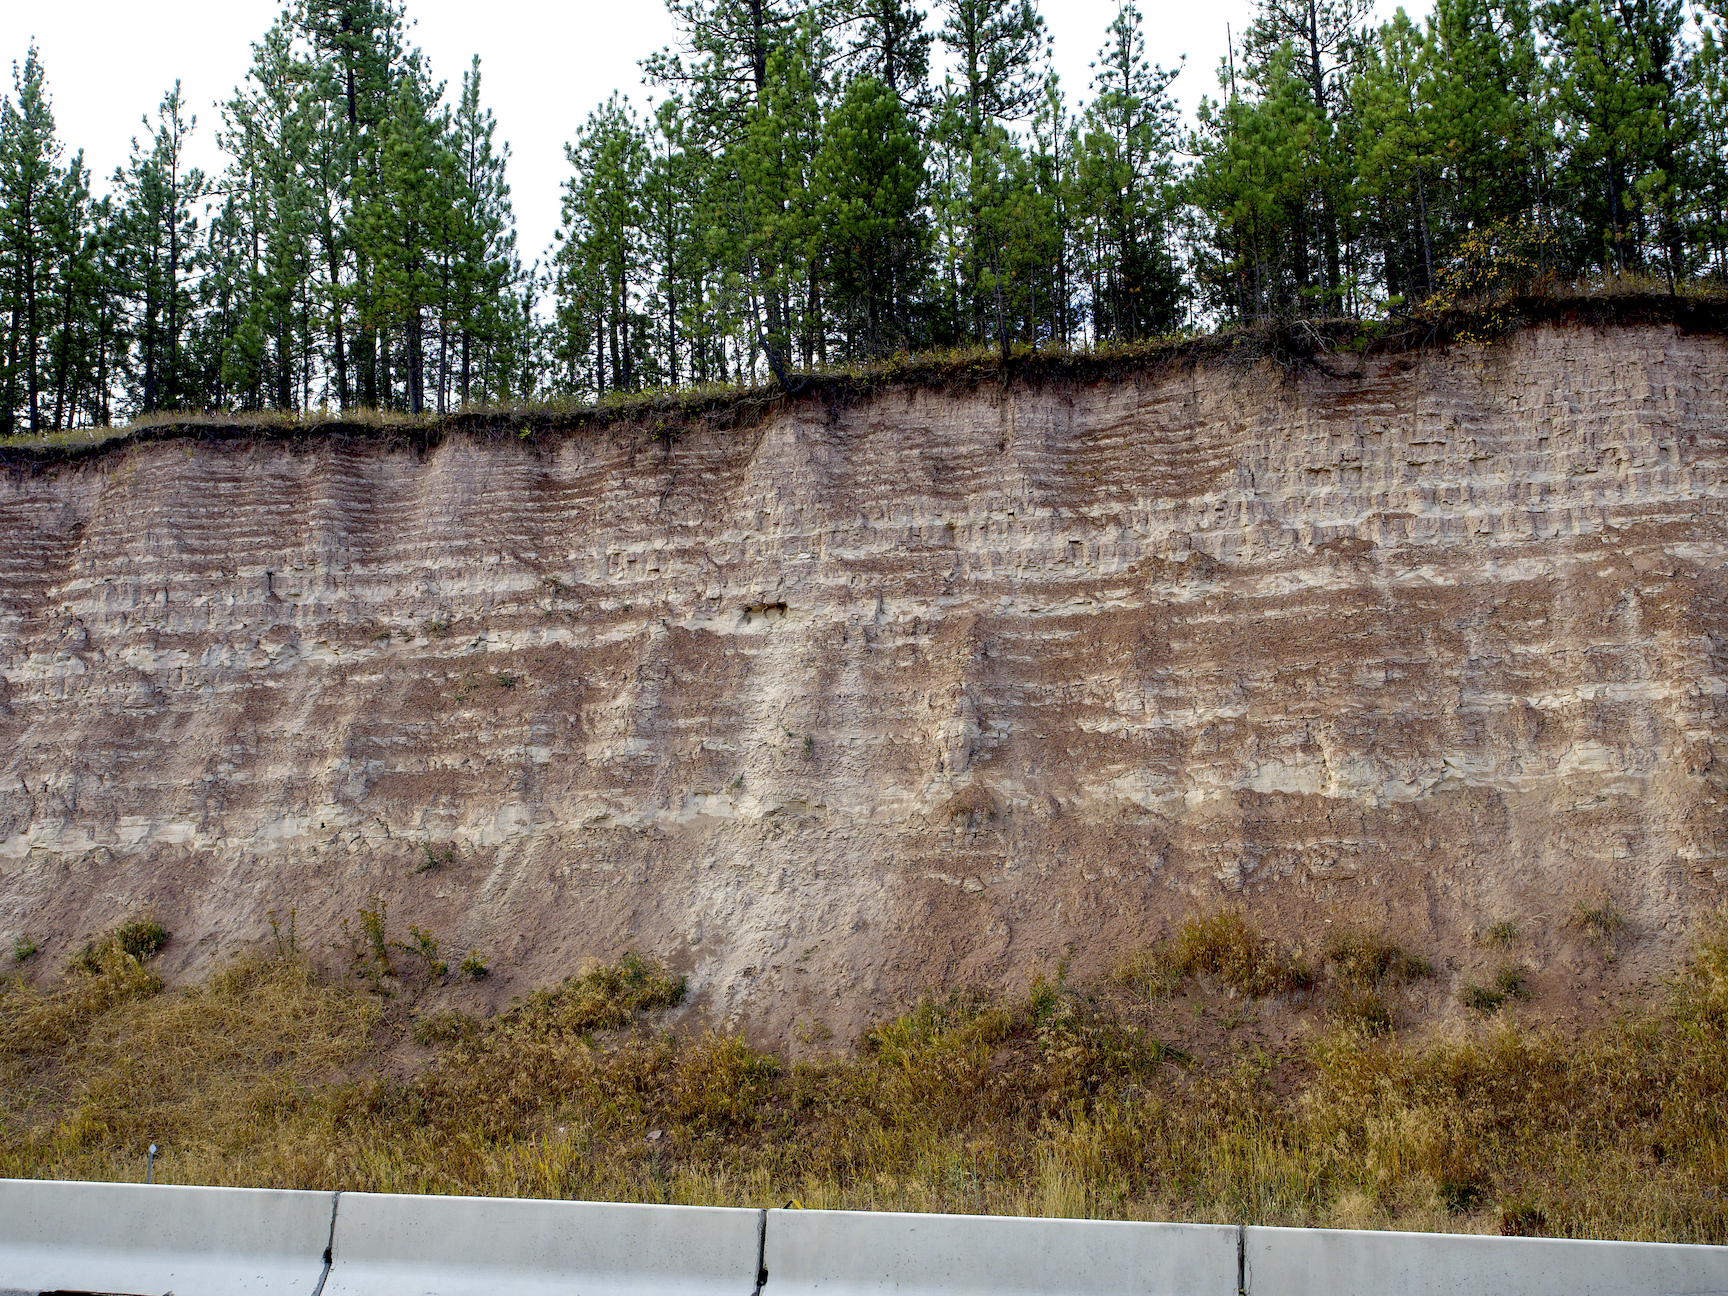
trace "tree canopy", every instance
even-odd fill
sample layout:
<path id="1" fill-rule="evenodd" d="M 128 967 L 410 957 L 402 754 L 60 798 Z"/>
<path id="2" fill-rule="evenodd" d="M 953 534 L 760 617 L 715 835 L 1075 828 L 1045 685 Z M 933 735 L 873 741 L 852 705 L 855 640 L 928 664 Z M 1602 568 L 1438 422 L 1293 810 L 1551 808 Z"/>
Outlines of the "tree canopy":
<path id="1" fill-rule="evenodd" d="M 1182 60 L 1156 61 L 1134 0 L 1120 4 L 1077 101 L 1057 79 L 1036 0 L 667 0 L 679 39 L 641 64 L 658 100 L 641 110 L 614 94 L 573 130 L 558 240 L 529 265 L 517 245 L 505 145 L 485 101 L 478 58 L 449 86 L 410 43 L 403 0 L 295 0 L 255 44 L 247 79 L 202 123 L 176 81 L 144 119 L 128 160 L 101 185 L 56 127 L 49 73 L 35 47 L 23 52 L 0 111 L 0 435 L 100 424 L 156 410 L 389 407 L 417 412 L 558 395 L 586 398 L 654 385 L 774 378 L 794 388 L 801 370 L 907 348 L 1087 345 L 1295 316 L 1378 318 L 1435 298 L 1489 263 L 1566 277 L 1644 276 L 1669 288 L 1728 277 L 1728 19 L 1720 6 L 1667 0 L 1437 0 L 1428 16 L 1369 24 L 1365 0 L 1263 0 L 1187 126 L 1171 98 Z M 188 141 L 213 129 L 227 161 L 216 175 L 188 165 Z"/>

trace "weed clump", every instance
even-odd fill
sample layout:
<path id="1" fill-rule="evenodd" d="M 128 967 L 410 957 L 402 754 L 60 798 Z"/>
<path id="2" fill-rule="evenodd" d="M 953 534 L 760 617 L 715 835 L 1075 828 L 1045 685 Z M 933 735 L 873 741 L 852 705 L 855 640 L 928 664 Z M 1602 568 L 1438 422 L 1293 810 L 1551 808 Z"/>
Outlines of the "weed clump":
<path id="1" fill-rule="evenodd" d="M 424 860 L 416 865 L 413 871 L 416 875 L 434 872 L 452 863 L 455 857 L 454 846 L 446 845 L 443 850 L 435 852 L 429 844 L 423 844 Z"/>
<path id="2" fill-rule="evenodd" d="M 1545 1236 L 1548 1232 L 1548 1223 L 1546 1212 L 1526 1198 L 1518 1197 L 1510 1200 L 1501 1206 L 1499 1231 L 1502 1236 L 1521 1237 Z"/>
<path id="3" fill-rule="evenodd" d="M 1389 1032 L 1395 1023 L 1391 1007 L 1381 995 L 1371 990 L 1352 987 L 1344 992 L 1333 1011 L 1334 1019 L 1344 1028 L 1369 1036 L 1376 1036 Z"/>
<path id="4" fill-rule="evenodd" d="M 1486 1014 L 1496 1012 L 1504 1005 L 1506 998 L 1504 993 L 1490 986 L 1484 986 L 1474 983 L 1466 983 L 1460 993 L 1460 1001 L 1466 1008 Z"/>
<path id="5" fill-rule="evenodd" d="M 480 1038 L 484 1028 L 479 1019 L 460 1011 L 448 1010 L 415 1020 L 411 1029 L 411 1036 L 414 1042 L 424 1047 L 474 1042 Z"/>
<path id="6" fill-rule="evenodd" d="M 512 1028 L 542 1034 L 561 1033 L 583 1035 L 596 1031 L 620 1029 L 630 1024 L 638 1014 L 671 1008 L 683 999 L 686 978 L 671 973 L 660 963 L 631 952 L 627 952 L 616 964 L 593 963 L 556 989 L 536 991 L 509 1013 Z"/>
<path id="7" fill-rule="evenodd" d="M 375 895 L 369 904 L 358 909 L 358 933 L 345 918 L 341 926 L 349 942 L 349 974 L 364 980 L 371 992 L 382 997 L 390 997 L 402 990 L 410 992 L 410 1002 L 416 1002 L 434 983 L 440 983 L 449 973 L 448 964 L 440 958 L 440 942 L 432 932 L 411 924 L 406 940 L 392 937 L 389 932 L 386 901 Z"/>
<path id="8" fill-rule="evenodd" d="M 1391 940 L 1361 932 L 1342 932 L 1332 938 L 1326 949 L 1326 960 L 1346 980 L 1357 987 L 1370 987 L 1387 980 L 1410 981 L 1432 976 L 1432 965 L 1425 959 L 1407 951 Z"/>
<path id="9" fill-rule="evenodd" d="M 1495 978 L 1495 988 L 1509 999 L 1529 999 L 1529 994 L 1525 973 L 1509 965 L 1504 965 L 1497 970 Z"/>
<path id="10" fill-rule="evenodd" d="M 86 947 L 72 964 L 66 985 L 45 993 L 20 983 L 0 982 L 0 1059 L 9 1054 L 28 1056 L 60 1048 L 78 1039 L 90 1021 L 126 1003 L 159 995 L 164 985 L 159 976 L 112 936 Z"/>
<path id="11" fill-rule="evenodd" d="M 94 975 L 100 974 L 103 970 L 106 956 L 110 948 L 116 949 L 141 965 L 166 946 L 170 933 L 152 917 L 144 916 L 129 919 L 97 940 L 87 943 L 73 961 L 73 966 L 78 970 Z"/>
<path id="12" fill-rule="evenodd" d="M 1709 1029 L 1728 1030 L 1728 911 L 1718 915 L 1707 931 L 1696 943 L 1687 967 L 1688 977 L 1675 987 L 1676 1008 L 1691 1020 Z"/>
<path id="13" fill-rule="evenodd" d="M 1499 920 L 1488 926 L 1481 934 L 1481 943 L 1493 947 L 1505 948 L 1510 946 L 1516 938 L 1516 925 L 1509 920 Z"/>
<path id="14" fill-rule="evenodd" d="M 1510 965 L 1502 965 L 1496 972 L 1492 985 L 1484 986 L 1468 982 L 1460 993 L 1460 1000 L 1466 1008 L 1486 1014 L 1497 1012 L 1509 1000 L 1530 998 L 1525 973 Z"/>
<path id="15" fill-rule="evenodd" d="M 1627 925 L 1626 919 L 1610 899 L 1605 899 L 1594 905 L 1578 902 L 1567 925 L 1585 933 L 1593 939 L 1603 943 L 1611 943 L 1623 933 Z"/>
<path id="16" fill-rule="evenodd" d="M 1131 956 L 1118 966 L 1117 978 L 1123 984 L 1138 986 L 1154 997 L 1170 994 L 1183 979 L 1203 974 L 1212 976 L 1236 993 L 1253 998 L 1304 990 L 1313 985 L 1313 975 L 1302 961 L 1284 955 L 1275 943 L 1259 935 L 1239 913 L 1225 911 L 1210 916 L 1189 918 L 1171 939 L 1154 948 Z"/>
<path id="17" fill-rule="evenodd" d="M 770 1105 L 774 1080 L 781 1068 L 775 1056 L 751 1048 L 742 1038 L 711 1033 L 681 1052 L 670 1083 L 671 1115 L 695 1136 L 736 1134 L 760 1128 Z"/>

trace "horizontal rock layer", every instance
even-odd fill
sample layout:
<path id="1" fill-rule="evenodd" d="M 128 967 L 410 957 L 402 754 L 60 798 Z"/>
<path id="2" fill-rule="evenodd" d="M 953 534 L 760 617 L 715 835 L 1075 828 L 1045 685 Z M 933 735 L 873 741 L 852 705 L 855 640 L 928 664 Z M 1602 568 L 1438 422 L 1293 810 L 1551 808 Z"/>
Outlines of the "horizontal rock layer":
<path id="1" fill-rule="evenodd" d="M 301 941 L 321 951 L 368 899 L 492 961 L 501 995 L 634 946 L 688 969 L 700 1003 L 779 1033 L 811 1019 L 846 1032 L 922 987 L 1022 978 L 1065 955 L 1095 965 L 1194 910 L 1235 902 L 1313 948 L 1330 922 L 1389 927 L 1444 960 L 1497 918 L 1546 934 L 1528 956 L 1562 983 L 1573 969 L 1560 932 L 1576 903 L 1614 902 L 1653 959 L 1728 882 L 1718 732 L 1723 705 L 1728 344 L 1655 327 L 1531 330 L 1499 344 L 1389 357 L 1300 374 L 1174 365 L 1125 382 L 1027 390 L 895 391 L 847 409 L 802 402 L 748 430 L 615 430 L 535 442 L 450 440 L 425 453 L 360 439 L 298 447 L 161 442 L 1 485 L 0 932 L 46 939 L 51 958 L 131 911 L 151 906 L 174 932 L 169 968 L 197 970 L 294 910 Z"/>

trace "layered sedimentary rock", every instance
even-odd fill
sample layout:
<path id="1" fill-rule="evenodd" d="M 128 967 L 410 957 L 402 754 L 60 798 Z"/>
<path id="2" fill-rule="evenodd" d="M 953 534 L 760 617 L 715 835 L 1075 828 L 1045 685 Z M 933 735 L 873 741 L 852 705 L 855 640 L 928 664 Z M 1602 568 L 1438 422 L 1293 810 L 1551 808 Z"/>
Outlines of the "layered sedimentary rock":
<path id="1" fill-rule="evenodd" d="M 1496 919 L 1536 934 L 1524 957 L 1558 986 L 1575 970 L 1560 932 L 1576 904 L 1610 901 L 1630 920 L 1627 968 L 1674 953 L 1684 924 L 1728 891 L 1721 742 L 1728 545 L 1728 343 L 1648 326 L 1531 329 L 1499 344 L 1367 359 L 1300 373 L 1172 364 L 1114 383 L 889 393 L 845 408 L 798 402 L 751 428 L 617 429 L 536 441 L 449 439 L 426 451 L 359 437 L 286 445 L 167 441 L 11 477 L 1 487 L 0 932 L 45 940 L 49 963 L 124 914 L 152 907 L 175 933 L 166 966 L 192 972 L 268 933 L 267 913 L 295 913 L 300 943 L 327 952 L 343 917 L 382 896 L 394 927 L 415 923 L 490 960 L 501 996 L 634 947 L 688 970 L 699 1004 L 776 1032 L 813 1019 L 843 1033 L 921 987 L 1016 980 L 1065 956 L 1094 965 L 1195 910 L 1236 902 L 1277 932 L 1314 944 L 1332 921 L 1388 927 L 1444 961 Z"/>

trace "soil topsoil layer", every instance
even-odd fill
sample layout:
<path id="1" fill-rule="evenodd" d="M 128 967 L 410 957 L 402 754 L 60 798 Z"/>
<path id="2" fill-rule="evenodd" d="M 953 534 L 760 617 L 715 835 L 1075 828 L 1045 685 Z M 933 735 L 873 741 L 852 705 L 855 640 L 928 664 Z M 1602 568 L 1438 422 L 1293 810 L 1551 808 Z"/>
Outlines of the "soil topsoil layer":
<path id="1" fill-rule="evenodd" d="M 1537 1002 L 1575 1003 L 1646 984 L 1684 953 L 1690 924 L 1728 885 L 1722 742 L 1728 483 L 1728 347 L 1722 336 L 1647 325 L 1531 327 L 1504 341 L 1288 369 L 1175 361 L 1107 381 L 885 390 L 852 402 L 794 399 L 748 425 L 620 423 L 565 436 L 162 438 L 17 471 L 0 483 L 0 934 L 37 941 L 52 972 L 97 931 L 149 909 L 173 932 L 163 967 L 189 976 L 293 921 L 301 945 L 340 963 L 344 921 L 381 897 L 392 933 L 420 925 L 455 956 L 476 949 L 494 972 L 474 993 L 497 1001 L 633 947 L 687 972 L 698 1009 L 768 1035 L 852 1034 L 925 987 L 1019 983 L 1064 959 L 1089 972 L 1197 912 L 1241 906 L 1262 929 L 1315 950 L 1340 926 L 1384 928 L 1435 961 L 1426 1010 L 1453 1013 L 1493 923 L 1516 923 Z M 1602 960 L 1579 906 L 1625 919 L 1620 957 Z"/>

